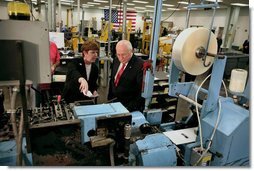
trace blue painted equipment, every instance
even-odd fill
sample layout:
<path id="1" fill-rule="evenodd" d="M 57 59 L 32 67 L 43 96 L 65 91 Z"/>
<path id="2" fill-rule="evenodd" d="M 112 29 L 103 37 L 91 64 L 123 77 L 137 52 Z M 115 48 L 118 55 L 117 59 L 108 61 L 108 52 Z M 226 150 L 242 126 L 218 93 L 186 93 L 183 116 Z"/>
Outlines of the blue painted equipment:
<path id="1" fill-rule="evenodd" d="M 136 141 L 135 143 L 131 145 L 131 153 L 133 153 L 136 157 L 136 165 L 141 166 L 176 166 L 177 159 L 175 146 L 165 135 L 158 133 L 156 134 L 152 134 L 145 137 L 144 139 Z"/>
<path id="2" fill-rule="evenodd" d="M 226 98 L 219 96 L 221 84 L 221 81 L 223 78 L 224 69 L 226 61 L 226 55 L 224 59 L 220 59 L 216 58 L 213 67 L 209 88 L 208 90 L 203 89 L 199 90 L 204 93 L 208 94 L 207 99 L 203 101 L 201 112 L 200 114 L 202 130 L 202 143 L 199 135 L 197 138 L 195 144 L 204 144 L 204 153 L 209 150 L 212 154 L 212 159 L 210 165 L 218 166 L 237 165 L 249 165 L 249 111 L 242 107 L 234 103 L 233 99 L 228 97 Z M 197 86 L 193 82 L 185 83 L 178 83 L 177 77 L 179 77 L 179 71 L 172 61 L 171 66 L 171 72 L 169 78 L 169 84 L 170 86 L 169 95 L 174 96 L 177 94 L 181 94 L 185 96 L 193 96 L 197 91 Z M 193 156 L 184 156 L 189 159 Z M 192 149 L 194 146 L 189 145 Z M 201 132 L 199 126 L 199 133 Z M 188 160 L 186 163 L 190 164 Z M 196 164 L 198 165 L 198 160 Z M 218 125 L 215 124 L 218 122 Z"/>
<path id="3" fill-rule="evenodd" d="M 103 104 L 94 105 L 80 106 L 75 106 L 74 109 L 74 114 L 75 114 L 77 118 L 81 120 L 81 139 L 82 143 L 85 143 L 90 141 L 90 140 L 88 135 L 89 131 L 95 131 L 97 127 L 96 118 L 103 116 L 107 117 L 108 118 L 112 117 L 112 116 L 121 114 L 123 115 L 127 115 L 130 113 L 129 112 L 122 104 L 118 102 L 119 103 Z"/>

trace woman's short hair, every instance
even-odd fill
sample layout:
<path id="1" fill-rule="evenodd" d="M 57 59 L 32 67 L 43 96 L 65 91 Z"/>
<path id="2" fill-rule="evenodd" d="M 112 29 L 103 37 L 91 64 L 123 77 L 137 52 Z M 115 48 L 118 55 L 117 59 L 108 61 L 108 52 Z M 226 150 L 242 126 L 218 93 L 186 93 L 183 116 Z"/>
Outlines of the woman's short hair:
<path id="1" fill-rule="evenodd" d="M 81 48 L 82 51 L 96 50 L 100 50 L 99 49 L 98 43 L 97 43 L 94 41 L 84 41 L 84 42 Z"/>

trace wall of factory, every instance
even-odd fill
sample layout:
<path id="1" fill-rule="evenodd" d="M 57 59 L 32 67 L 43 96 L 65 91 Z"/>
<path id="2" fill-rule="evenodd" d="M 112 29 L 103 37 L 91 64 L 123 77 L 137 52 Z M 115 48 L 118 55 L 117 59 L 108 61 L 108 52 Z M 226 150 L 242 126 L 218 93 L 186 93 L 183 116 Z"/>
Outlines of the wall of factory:
<path id="1" fill-rule="evenodd" d="M 250 26 L 249 25 L 250 21 L 249 14 L 249 7 L 245 7 L 241 8 L 236 30 L 235 38 L 233 44 L 235 46 L 241 46 L 244 40 L 248 38 Z M 189 25 L 202 26 L 209 28 L 211 19 L 212 18 L 213 10 L 199 10 L 197 11 L 192 11 L 190 18 Z M 171 17 L 172 11 L 162 12 L 162 20 L 171 21 L 174 23 L 174 27 L 181 29 L 185 28 L 186 16 L 186 11 L 176 11 Z M 101 26 L 101 20 L 104 16 L 103 10 L 98 9 L 84 9 L 84 20 L 90 20 L 94 17 L 96 17 L 97 25 L 97 30 L 100 30 Z M 67 18 L 68 16 L 69 26 L 74 24 L 74 26 L 78 25 L 77 14 L 77 8 L 74 8 L 72 15 L 67 15 L 67 9 L 71 8 L 68 6 L 62 6 L 61 14 L 63 25 L 67 25 Z M 227 10 L 225 9 L 217 9 L 214 22 L 214 27 L 218 28 L 221 27 L 225 27 L 225 25 Z M 137 13 L 136 24 L 136 30 L 139 28 L 143 29 L 143 23 L 142 16 L 149 16 L 153 18 L 153 13 Z M 41 13 L 36 12 L 33 8 L 33 14 L 35 18 L 41 21 L 45 21 L 46 19 L 45 11 L 45 7 L 43 4 L 41 7 Z M 6 3 L 0 3 L 0 19 L 9 19 L 6 6 Z M 56 17 L 57 25 L 59 25 L 58 12 L 58 7 L 56 7 Z M 82 18 L 82 9 L 80 9 L 80 21 Z"/>
<path id="2" fill-rule="evenodd" d="M 249 15 L 249 8 L 247 7 L 243 7 L 240 11 L 240 16 L 239 14 L 238 22 L 236 28 L 235 38 L 232 44 L 232 45 L 237 46 L 241 46 L 243 43 L 246 38 L 247 40 L 250 31 L 250 27 L 249 22 L 250 24 Z M 213 14 L 213 10 L 193 10 L 190 15 L 189 26 L 203 26 L 209 28 L 210 28 L 210 25 Z M 169 18 L 167 17 L 172 14 L 172 10 L 171 12 L 166 12 L 162 14 L 162 20 L 170 21 L 174 23 L 174 26 L 180 29 L 186 28 L 185 27 L 186 15 L 187 11 L 178 11 L 173 15 Z M 225 27 L 226 18 L 227 10 L 225 9 L 217 9 L 216 12 L 214 21 L 213 26 L 216 27 L 217 32 L 219 27 Z M 225 34 L 225 29 L 224 32 Z"/>

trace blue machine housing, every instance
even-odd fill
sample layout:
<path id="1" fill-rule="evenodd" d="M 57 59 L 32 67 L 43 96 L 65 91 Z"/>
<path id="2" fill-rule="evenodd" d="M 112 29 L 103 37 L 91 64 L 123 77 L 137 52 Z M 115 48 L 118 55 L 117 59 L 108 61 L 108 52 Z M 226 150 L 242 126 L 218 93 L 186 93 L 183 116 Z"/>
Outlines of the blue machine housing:
<path id="1" fill-rule="evenodd" d="M 125 114 L 129 114 L 129 111 L 119 102 L 116 103 L 106 104 L 91 105 L 81 106 L 75 106 L 74 109 L 74 113 L 81 122 L 81 142 L 84 143 L 85 143 L 90 141 L 88 134 L 89 131 L 92 130 L 96 130 L 97 127 L 96 122 L 96 118 L 101 116 L 105 116 L 110 118 L 113 115 Z"/>
<path id="2" fill-rule="evenodd" d="M 131 112 L 132 118 L 132 124 L 131 122 L 132 129 L 131 127 L 132 133 L 138 132 L 139 130 L 139 128 L 142 124 L 149 123 L 141 112 L 137 111 L 133 111 L 135 112 Z"/>
<path id="3" fill-rule="evenodd" d="M 209 148 L 208 143 L 212 141 L 209 151 L 212 155 L 212 159 L 209 165 L 216 166 L 229 166 L 233 165 L 238 166 L 249 165 L 249 151 L 250 147 L 249 136 L 250 135 L 249 128 L 249 111 L 238 105 L 234 103 L 233 99 L 228 97 L 226 98 L 220 96 L 221 82 L 223 78 L 224 71 L 227 58 L 225 55 L 223 59 L 217 58 L 216 57 L 213 65 L 212 72 L 209 84 L 208 90 L 202 89 L 201 87 L 200 91 L 204 94 L 208 94 L 206 100 L 203 101 L 200 116 L 201 120 L 202 134 L 202 142 L 205 148 Z M 179 83 L 178 80 L 180 71 L 174 63 L 173 59 L 170 66 L 171 70 L 169 77 L 169 95 L 176 96 L 176 94 L 181 94 L 185 96 L 194 98 L 198 89 L 195 83 Z M 187 144 L 183 146 L 183 151 L 184 155 L 185 165 L 190 165 L 190 161 L 192 157 L 192 151 L 194 147 L 200 147 L 201 142 L 198 135 L 195 143 Z M 218 116 L 219 109 L 218 102 L 221 101 L 221 112 L 217 128 L 213 139 L 211 140 L 211 136 L 213 131 L 215 127 Z M 199 127 L 199 133 L 201 132 Z"/>
<path id="4" fill-rule="evenodd" d="M 14 140 L 8 140 L 10 141 L 6 141 L 0 142 L 0 147 L 1 151 L 0 156 L 0 166 L 16 166 L 17 152 L 16 141 Z M 32 155 L 31 153 L 27 153 L 26 145 L 26 140 L 27 139 L 23 138 L 22 147 L 22 156 L 26 167 L 27 166 L 32 166 L 33 164 Z"/>
<path id="5" fill-rule="evenodd" d="M 148 135 L 144 138 L 144 139 L 136 141 L 135 143 L 131 145 L 131 150 L 130 148 L 131 153 L 135 156 L 136 161 L 136 165 L 141 166 L 176 166 L 177 162 L 176 149 L 175 145 L 163 134 L 159 133 Z"/>
<path id="6" fill-rule="evenodd" d="M 210 150 L 214 154 L 215 154 L 213 159 L 211 165 L 217 166 L 230 165 L 248 165 L 249 161 L 249 118 L 249 111 L 238 105 L 234 104 L 232 99 L 228 98 L 221 98 L 221 114 L 219 124 L 214 136 Z M 215 110 L 207 114 L 202 120 L 201 125 L 202 123 L 203 136 L 204 136 L 203 140 L 207 143 L 210 139 L 213 130 L 218 116 L 218 108 Z"/>

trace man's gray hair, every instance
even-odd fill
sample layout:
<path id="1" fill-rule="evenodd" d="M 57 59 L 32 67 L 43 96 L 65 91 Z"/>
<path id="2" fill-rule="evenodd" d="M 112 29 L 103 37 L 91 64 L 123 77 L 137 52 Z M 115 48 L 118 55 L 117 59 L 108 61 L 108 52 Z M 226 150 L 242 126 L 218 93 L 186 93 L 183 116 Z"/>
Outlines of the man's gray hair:
<path id="1" fill-rule="evenodd" d="M 122 45 L 126 46 L 128 50 L 133 51 L 133 48 L 131 42 L 127 40 L 121 40 L 117 43 L 116 48 L 120 45 Z"/>

